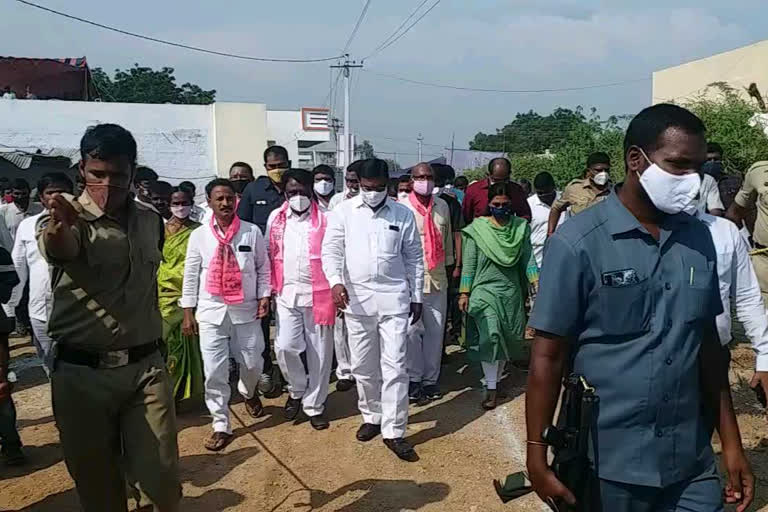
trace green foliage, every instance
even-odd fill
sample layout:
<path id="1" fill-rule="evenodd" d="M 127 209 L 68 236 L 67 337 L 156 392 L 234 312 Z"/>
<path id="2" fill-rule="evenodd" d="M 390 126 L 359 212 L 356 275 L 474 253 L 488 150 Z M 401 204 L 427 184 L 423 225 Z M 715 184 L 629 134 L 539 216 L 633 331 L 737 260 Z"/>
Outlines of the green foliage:
<path id="1" fill-rule="evenodd" d="M 116 69 L 112 78 L 100 68 L 94 68 L 91 72 L 93 82 L 103 101 L 112 102 L 147 103 L 158 104 L 166 103 L 179 104 L 209 104 L 215 101 L 216 90 L 204 90 L 195 84 L 187 83 L 177 87 L 173 68 L 165 67 L 158 71 L 148 67 L 143 67 L 136 64 L 131 68 L 127 70 Z"/>
<path id="2" fill-rule="evenodd" d="M 526 113 L 518 113 L 513 121 L 501 129 L 497 129 L 495 134 L 478 133 L 470 143 L 470 149 L 486 151 L 500 151 L 514 154 L 527 153 L 542 153 L 548 149 L 553 151 L 566 142 L 570 133 L 578 127 L 588 123 L 589 119 L 585 115 L 581 106 L 573 110 L 559 107 L 550 114 L 543 116 L 531 110 Z M 594 116 L 595 112 L 593 108 L 590 116 Z"/>
<path id="3" fill-rule="evenodd" d="M 724 83 L 715 83 L 700 96 L 683 105 L 692 111 L 704 121 L 708 131 L 707 136 L 708 140 L 720 143 L 724 151 L 724 163 L 728 171 L 732 173 L 740 172 L 744 173 L 755 161 L 768 160 L 768 137 L 760 126 L 751 126 L 750 122 L 754 115 L 759 113 L 759 109 L 739 95 L 734 89 Z"/>
<path id="4" fill-rule="evenodd" d="M 369 140 L 363 140 L 362 143 L 355 145 L 355 153 L 358 154 L 361 159 L 367 159 L 375 157 L 375 152 L 373 146 Z"/>

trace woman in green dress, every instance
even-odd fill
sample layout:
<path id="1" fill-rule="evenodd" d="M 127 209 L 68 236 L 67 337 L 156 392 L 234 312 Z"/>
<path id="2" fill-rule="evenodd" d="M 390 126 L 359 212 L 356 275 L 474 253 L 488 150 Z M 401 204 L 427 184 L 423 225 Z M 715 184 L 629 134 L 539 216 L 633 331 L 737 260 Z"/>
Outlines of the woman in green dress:
<path id="1" fill-rule="evenodd" d="M 489 186 L 489 208 L 490 216 L 477 218 L 463 232 L 463 267 L 460 289 L 459 308 L 467 314 L 466 335 L 467 354 L 470 360 L 481 362 L 487 389 L 482 405 L 486 409 L 496 408 L 496 385 L 506 361 L 524 357 L 524 331 L 526 323 L 525 304 L 529 282 L 527 273 L 532 251 L 529 224 L 524 219 L 512 216 L 509 184 L 497 183 Z"/>
<path id="2" fill-rule="evenodd" d="M 182 292 L 183 275 L 188 242 L 192 231 L 201 225 L 189 219 L 194 199 L 188 191 L 175 187 L 171 195 L 170 206 L 172 216 L 165 225 L 165 240 L 163 250 L 163 260 L 158 271 L 159 306 L 163 321 L 163 338 L 167 347 L 167 367 L 174 384 L 174 398 L 178 401 L 203 395 L 204 389 L 203 370 L 198 338 L 182 335 L 183 309 L 178 305 Z"/>

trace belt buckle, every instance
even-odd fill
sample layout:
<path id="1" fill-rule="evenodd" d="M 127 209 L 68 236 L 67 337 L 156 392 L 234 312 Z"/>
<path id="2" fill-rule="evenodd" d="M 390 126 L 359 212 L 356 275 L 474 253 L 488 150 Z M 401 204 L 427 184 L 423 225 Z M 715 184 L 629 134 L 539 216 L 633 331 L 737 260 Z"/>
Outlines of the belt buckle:
<path id="1" fill-rule="evenodd" d="M 129 350 L 124 350 L 110 351 L 103 354 L 99 359 L 99 363 L 98 367 L 101 369 L 109 369 L 116 368 L 128 365 L 130 361 Z"/>

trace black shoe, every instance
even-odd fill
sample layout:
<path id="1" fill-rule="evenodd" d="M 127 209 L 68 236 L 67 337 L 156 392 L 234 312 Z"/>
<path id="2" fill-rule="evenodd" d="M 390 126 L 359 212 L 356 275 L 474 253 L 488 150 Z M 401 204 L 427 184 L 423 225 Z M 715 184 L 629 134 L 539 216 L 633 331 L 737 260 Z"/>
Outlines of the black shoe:
<path id="1" fill-rule="evenodd" d="M 443 396 L 438 385 L 436 384 L 429 385 L 423 386 L 423 393 L 427 399 L 432 400 L 440 400 Z"/>
<path id="2" fill-rule="evenodd" d="M 310 423 L 312 427 L 316 430 L 324 430 L 329 428 L 329 421 L 325 417 L 323 413 L 319 415 L 313 416 L 310 417 Z"/>
<path id="3" fill-rule="evenodd" d="M 288 420 L 294 420 L 297 416 L 301 408 L 302 403 L 301 399 L 296 399 L 289 397 L 284 407 L 284 417 Z"/>
<path id="4" fill-rule="evenodd" d="M 399 438 L 395 439 L 384 439 L 384 444 L 402 460 L 410 462 L 415 462 L 419 460 L 419 457 L 411 445 L 403 438 Z"/>
<path id="5" fill-rule="evenodd" d="M 355 385 L 354 380 L 350 379 L 339 379 L 336 384 L 336 390 L 340 392 L 345 392 L 351 390 Z"/>
<path id="6" fill-rule="evenodd" d="M 428 404 L 429 400 L 425 394 L 423 389 L 420 383 L 409 382 L 409 402 L 418 406 L 423 406 Z"/>
<path id="7" fill-rule="evenodd" d="M 375 424 L 363 423 L 358 430 L 356 434 L 357 441 L 365 442 L 370 441 L 381 433 L 381 426 Z"/>
<path id="8" fill-rule="evenodd" d="M 20 446 L 15 446 L 9 447 L 7 446 L 2 448 L 0 454 L 5 465 L 10 466 L 18 466 L 22 465 L 26 462 L 26 458 Z"/>

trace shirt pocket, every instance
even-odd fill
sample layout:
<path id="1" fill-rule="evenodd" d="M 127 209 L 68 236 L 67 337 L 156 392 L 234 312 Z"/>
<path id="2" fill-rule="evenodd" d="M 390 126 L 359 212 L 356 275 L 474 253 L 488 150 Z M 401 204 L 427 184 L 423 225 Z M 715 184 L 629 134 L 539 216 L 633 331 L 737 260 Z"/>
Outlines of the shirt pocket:
<path id="1" fill-rule="evenodd" d="M 650 327 L 651 309 L 651 298 L 649 294 L 649 285 L 648 278 L 633 284 L 622 286 L 601 286 L 598 290 L 598 295 L 600 307 L 599 320 L 600 329 L 606 336 L 627 336 L 634 335 L 648 331 Z"/>
<path id="2" fill-rule="evenodd" d="M 714 283 L 712 276 L 713 270 L 702 268 L 690 267 L 683 277 L 684 278 L 682 299 L 685 304 L 685 315 L 684 320 L 689 323 L 696 323 L 714 319 L 712 316 L 712 308 L 717 305 L 712 304 L 713 292 L 712 287 Z"/>
<path id="3" fill-rule="evenodd" d="M 233 247 L 238 264 L 242 274 L 252 274 L 255 272 L 254 267 L 254 255 L 252 246 L 243 244 L 239 244 Z"/>
<path id="4" fill-rule="evenodd" d="M 378 234 L 378 240 L 379 252 L 382 258 L 387 259 L 394 259 L 400 254 L 400 232 L 387 228 L 386 228 Z"/>

